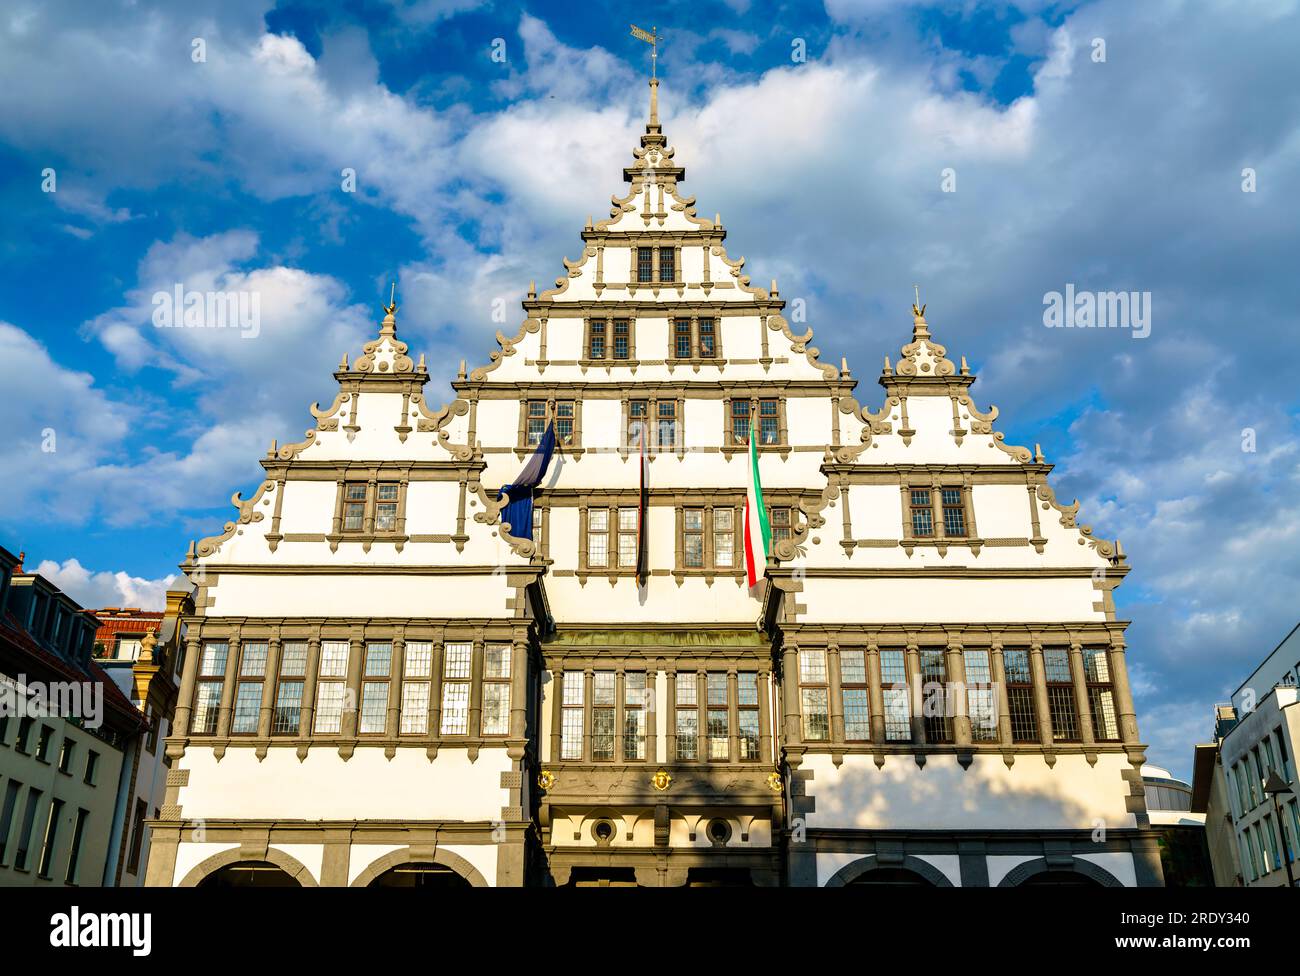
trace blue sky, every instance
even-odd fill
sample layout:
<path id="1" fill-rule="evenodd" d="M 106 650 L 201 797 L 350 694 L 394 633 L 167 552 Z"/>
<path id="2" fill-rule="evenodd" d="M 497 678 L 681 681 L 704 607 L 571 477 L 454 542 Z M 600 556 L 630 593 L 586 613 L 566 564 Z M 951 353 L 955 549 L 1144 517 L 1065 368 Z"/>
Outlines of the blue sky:
<path id="1" fill-rule="evenodd" d="M 1295 0 L 1002 3 L 860 0 L 602 5 L 421 0 L 13 3 L 0 16 L 0 373 L 4 386 L 0 539 L 89 604 L 157 604 L 189 540 L 220 529 L 233 491 L 254 488 L 269 440 L 301 438 L 311 401 L 332 398 L 332 366 L 370 334 L 389 280 L 399 281 L 402 336 L 428 355 L 437 384 L 494 349 L 494 301 L 516 310 L 530 279 L 546 284 L 574 254 L 586 214 L 604 215 L 644 118 L 647 47 L 628 34 L 629 21 L 662 30 L 662 118 L 702 213 L 719 212 L 755 280 L 778 277 L 785 299 L 803 298 L 825 359 L 850 358 L 864 403 L 877 405 L 876 370 L 907 339 L 912 283 L 920 282 L 936 337 L 980 372 L 976 403 L 996 403 L 1010 441 L 1044 446 L 1060 497 L 1081 499 L 1081 521 L 1125 543 L 1134 571 L 1119 592 L 1145 736 L 1153 759 L 1187 771 L 1191 743 L 1208 735 L 1211 703 L 1224 697 L 1296 622 L 1300 572 L 1297 213 L 1300 184 L 1300 91 L 1294 83 Z M 255 288 L 263 297 L 261 335 L 152 328 L 150 295 L 180 280 L 192 288 Z M 1072 282 L 1080 289 L 1151 292 L 1152 331 L 1043 329 L 1043 295 Z M 356 193 L 341 191 L 342 169 L 357 171 Z M 941 172 L 951 169 L 957 192 L 941 191 Z M 42 192 L 44 170 L 55 170 L 56 192 Z"/>

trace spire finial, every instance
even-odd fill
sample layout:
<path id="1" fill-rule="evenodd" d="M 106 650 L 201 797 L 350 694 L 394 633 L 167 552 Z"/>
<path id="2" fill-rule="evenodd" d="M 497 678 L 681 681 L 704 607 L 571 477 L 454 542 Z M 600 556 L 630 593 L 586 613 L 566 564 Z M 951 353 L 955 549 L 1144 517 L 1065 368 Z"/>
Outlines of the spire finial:
<path id="1" fill-rule="evenodd" d="M 383 307 L 388 317 L 393 317 L 398 307 L 395 302 L 395 281 L 391 282 L 390 302 Z"/>
<path id="2" fill-rule="evenodd" d="M 657 128 L 659 124 L 658 115 L 658 105 L 657 54 L 657 43 L 659 39 L 656 26 L 652 26 L 651 32 L 646 32 L 633 24 L 630 29 L 633 36 L 652 45 L 652 76 L 649 83 L 650 87 L 650 110 L 649 127 Z"/>
<path id="3" fill-rule="evenodd" d="M 921 304 L 919 294 L 919 285 L 914 285 L 915 301 L 913 307 L 914 316 L 919 319 L 923 320 L 926 306 Z"/>

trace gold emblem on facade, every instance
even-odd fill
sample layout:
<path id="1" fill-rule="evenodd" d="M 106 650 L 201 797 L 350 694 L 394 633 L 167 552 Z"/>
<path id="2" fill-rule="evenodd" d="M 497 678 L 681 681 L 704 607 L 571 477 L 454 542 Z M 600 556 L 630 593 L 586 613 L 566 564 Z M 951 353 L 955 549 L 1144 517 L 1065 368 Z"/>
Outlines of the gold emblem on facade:
<path id="1" fill-rule="evenodd" d="M 668 789 L 672 781 L 671 775 L 666 770 L 659 770 L 653 776 L 651 782 L 652 786 L 657 790 L 662 792 Z"/>
<path id="2" fill-rule="evenodd" d="M 782 788 L 782 779 L 779 773 L 775 772 L 771 772 L 767 778 L 767 783 L 770 789 L 776 792 L 781 792 Z"/>
<path id="3" fill-rule="evenodd" d="M 556 781 L 556 776 L 552 771 L 544 770 L 537 776 L 537 782 L 539 787 L 544 790 L 548 790 L 553 786 Z"/>

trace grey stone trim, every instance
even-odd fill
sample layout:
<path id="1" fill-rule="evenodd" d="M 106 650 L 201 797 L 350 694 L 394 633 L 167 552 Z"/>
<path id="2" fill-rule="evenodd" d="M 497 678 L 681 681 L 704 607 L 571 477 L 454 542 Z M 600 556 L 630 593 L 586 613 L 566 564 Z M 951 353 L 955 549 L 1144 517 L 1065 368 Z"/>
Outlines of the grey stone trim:
<path id="1" fill-rule="evenodd" d="M 242 862 L 250 861 L 267 862 L 280 868 L 290 875 L 303 887 L 318 887 L 317 882 L 305 865 L 290 855 L 275 848 L 247 841 L 239 847 L 218 853 L 206 859 L 196 866 L 178 883 L 177 887 L 195 887 L 204 879 L 222 868 Z"/>
<path id="2" fill-rule="evenodd" d="M 989 878 L 986 845 L 981 841 L 958 841 L 959 869 L 962 887 L 989 887 Z"/>
<path id="3" fill-rule="evenodd" d="M 843 887 L 872 872 L 883 868 L 901 868 L 917 874 L 936 887 L 953 888 L 953 884 L 944 874 L 924 860 L 912 855 L 901 855 L 890 856 L 885 853 L 863 857 L 843 867 L 827 880 L 825 887 Z"/>
<path id="4" fill-rule="evenodd" d="M 1122 883 L 1112 874 L 1089 861 L 1066 854 L 1057 854 L 1039 858 L 1017 865 L 998 884 L 999 888 L 1017 887 L 1033 876 L 1051 871 L 1069 871 L 1088 878 L 1106 887 L 1124 887 Z"/>
<path id="5" fill-rule="evenodd" d="M 413 863 L 435 863 L 451 869 L 475 887 L 489 887 L 488 882 L 472 864 L 454 852 L 423 846 L 412 845 L 403 850 L 394 851 L 375 860 L 357 876 L 350 886 L 359 888 L 366 887 L 390 868 Z M 353 851 L 365 850 L 354 845 Z"/>

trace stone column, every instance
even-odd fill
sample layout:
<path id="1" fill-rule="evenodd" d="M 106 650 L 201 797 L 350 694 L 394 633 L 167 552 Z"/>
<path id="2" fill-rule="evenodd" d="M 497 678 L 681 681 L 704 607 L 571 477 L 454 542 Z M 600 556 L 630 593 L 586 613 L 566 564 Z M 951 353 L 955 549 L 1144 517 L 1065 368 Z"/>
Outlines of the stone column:
<path id="1" fill-rule="evenodd" d="M 954 713 L 952 717 L 953 737 L 955 744 L 959 746 L 969 746 L 972 740 L 962 642 L 953 639 L 948 645 L 948 681 L 952 693 L 944 697 L 952 700 L 954 705 Z"/>
<path id="2" fill-rule="evenodd" d="M 341 739 L 345 741 L 356 742 L 358 732 L 362 674 L 365 654 L 365 640 L 354 634 L 349 640 L 349 656 L 345 691 L 344 708 L 341 720 Z"/>
<path id="3" fill-rule="evenodd" d="M 829 739 L 831 743 L 842 744 L 845 740 L 845 725 L 841 687 L 840 664 L 840 651 L 837 644 L 831 642 L 826 649 L 827 674 L 828 680 L 828 715 L 830 720 Z"/>
<path id="4" fill-rule="evenodd" d="M 623 666 L 618 666 L 615 671 L 614 708 L 615 713 L 614 734 L 614 762 L 619 763 L 625 762 L 623 734 L 625 719 L 625 703 L 626 681 L 625 672 Z"/>
<path id="5" fill-rule="evenodd" d="M 880 654 L 878 646 L 874 643 L 869 643 L 867 649 L 868 685 L 871 731 L 872 741 L 882 743 L 886 740 L 884 703 Z"/>
<path id="6" fill-rule="evenodd" d="M 187 648 L 181 682 L 176 704 L 173 728 L 173 734 L 180 737 L 189 736 L 195 684 L 201 656 L 201 646 L 198 638 L 189 638 L 186 642 Z"/>
<path id="7" fill-rule="evenodd" d="M 922 676 L 920 670 L 919 649 L 916 644 L 910 643 L 906 646 L 905 661 L 910 711 L 910 722 L 913 743 L 923 745 L 927 742 L 923 712 L 924 700 L 922 692 Z"/>
<path id="8" fill-rule="evenodd" d="M 386 720 L 386 737 L 397 738 L 400 734 L 400 721 L 402 697 L 402 684 L 404 668 L 404 657 L 405 645 L 404 636 L 396 636 L 392 643 L 389 680 L 389 696 Z"/>
<path id="9" fill-rule="evenodd" d="M 267 739 L 271 733 L 281 650 L 281 640 L 277 635 L 268 639 L 268 649 L 263 680 L 263 692 L 257 732 L 258 738 Z"/>
<path id="10" fill-rule="evenodd" d="M 1003 653 L 1003 645 L 995 640 L 990 647 L 990 674 L 996 690 L 997 702 L 997 715 L 998 741 L 1004 745 L 1010 745 L 1013 741 Z"/>
<path id="11" fill-rule="evenodd" d="M 551 691 L 552 702 L 551 713 L 551 727 L 549 731 L 551 743 L 550 750 L 550 762 L 558 762 L 561 757 L 561 744 L 562 714 L 564 691 L 565 673 L 562 668 L 552 672 Z"/>
<path id="12" fill-rule="evenodd" d="M 1112 637 L 1109 656 L 1112 684 L 1114 689 L 1119 720 L 1121 741 L 1126 745 L 1138 745 L 1139 739 L 1135 711 L 1126 664 L 1125 643 L 1122 636 L 1116 635 Z"/>
<path id="13" fill-rule="evenodd" d="M 511 702 L 510 737 L 524 743 L 528 736 L 527 721 L 527 699 L 528 647 L 525 641 L 517 639 L 512 643 L 511 658 Z M 524 756 L 525 744 L 510 746 L 508 752 L 511 759 L 519 760 Z"/>
<path id="14" fill-rule="evenodd" d="M 798 693 L 798 646 L 792 643 L 786 643 L 782 651 L 782 673 L 781 678 L 783 710 L 784 743 L 792 760 L 791 764 L 797 766 L 801 760 L 802 752 L 802 737 L 800 725 L 800 707 Z"/>
<path id="15" fill-rule="evenodd" d="M 728 717 L 729 743 L 729 758 L 732 763 L 740 761 L 738 691 L 738 674 L 736 668 L 730 668 L 727 673 Z"/>
<path id="16" fill-rule="evenodd" d="M 1035 641 L 1031 644 L 1030 655 L 1031 671 L 1036 712 L 1038 713 L 1038 722 L 1041 745 L 1046 749 L 1052 749 L 1054 740 L 1046 684 L 1043 648 L 1041 642 Z"/>
<path id="17" fill-rule="evenodd" d="M 482 689 L 484 669 L 484 642 L 481 637 L 473 639 L 472 654 L 469 709 L 466 734 L 470 738 L 479 738 L 482 734 L 481 716 L 482 710 Z"/>
<path id="18" fill-rule="evenodd" d="M 775 764 L 775 759 L 772 754 L 771 741 L 771 719 L 769 712 L 771 697 L 771 683 L 772 673 L 768 670 L 760 670 L 757 675 L 759 702 L 760 761 L 769 765 Z"/>
<path id="19" fill-rule="evenodd" d="M 1074 642 L 1069 648 L 1071 675 L 1075 698 L 1081 742 L 1086 748 L 1095 745 L 1095 735 L 1092 723 L 1081 644 Z"/>
<path id="20" fill-rule="evenodd" d="M 319 632 L 309 637 L 306 672 L 304 683 L 299 734 L 301 739 L 306 740 L 311 736 L 314 726 L 314 717 L 321 645 Z"/>
<path id="21" fill-rule="evenodd" d="M 238 663 L 241 645 L 239 638 L 236 636 L 229 641 L 216 734 L 220 738 L 228 737 L 233 709 L 233 702 L 238 673 Z"/>

